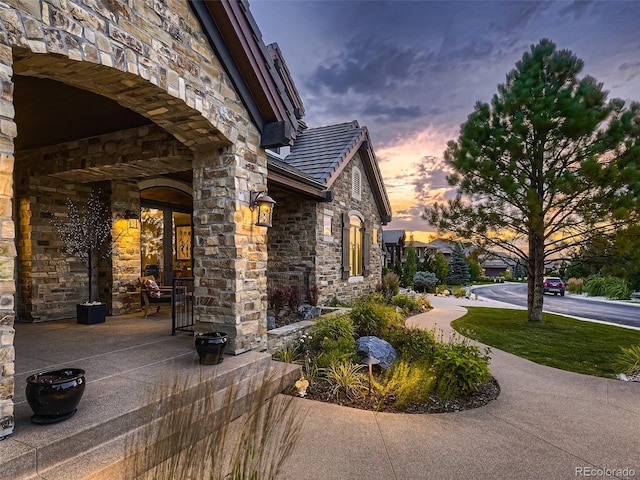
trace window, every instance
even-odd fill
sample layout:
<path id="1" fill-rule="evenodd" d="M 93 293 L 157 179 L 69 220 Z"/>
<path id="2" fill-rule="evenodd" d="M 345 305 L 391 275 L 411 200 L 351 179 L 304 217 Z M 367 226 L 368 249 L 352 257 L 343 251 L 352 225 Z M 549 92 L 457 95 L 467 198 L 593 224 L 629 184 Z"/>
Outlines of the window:
<path id="1" fill-rule="evenodd" d="M 361 191 L 362 179 L 361 172 L 359 168 L 354 166 L 352 169 L 352 196 L 354 199 L 361 200 Z"/>
<path id="2" fill-rule="evenodd" d="M 324 223 L 323 224 L 323 236 L 328 237 L 332 236 L 332 217 L 328 215 L 325 214 L 323 218 Z"/>
<path id="3" fill-rule="evenodd" d="M 362 272 L 363 258 L 362 259 L 363 233 L 362 222 L 359 217 L 355 216 L 350 216 L 350 234 L 349 238 L 350 258 L 350 276 L 361 276 Z"/>
<path id="4" fill-rule="evenodd" d="M 342 279 L 346 280 L 352 277 L 366 277 L 370 274 L 369 265 L 370 248 L 372 240 L 372 231 L 371 224 L 363 219 L 363 217 L 358 212 L 342 213 L 342 216 Z"/>

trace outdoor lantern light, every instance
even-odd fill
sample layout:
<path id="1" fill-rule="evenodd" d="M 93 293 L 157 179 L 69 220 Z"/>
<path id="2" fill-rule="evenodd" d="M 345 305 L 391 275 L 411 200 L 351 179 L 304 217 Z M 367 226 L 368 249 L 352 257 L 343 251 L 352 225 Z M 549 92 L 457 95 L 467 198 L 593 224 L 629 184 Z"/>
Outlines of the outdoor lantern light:
<path id="1" fill-rule="evenodd" d="M 257 218 L 255 226 L 272 227 L 272 221 L 273 207 L 276 202 L 264 192 L 260 192 L 250 191 L 250 206 L 251 210 L 257 209 Z"/>
<path id="2" fill-rule="evenodd" d="M 365 365 L 368 365 L 369 379 L 369 396 L 371 395 L 372 391 L 372 380 L 373 374 L 372 369 L 373 365 L 375 365 L 380 364 L 380 360 L 376 358 L 371 356 L 368 356 L 362 360 L 361 363 Z"/>
<path id="3" fill-rule="evenodd" d="M 138 225 L 139 215 L 135 212 L 131 210 L 128 209 L 124 211 L 123 218 L 128 221 L 128 227 L 131 229 L 138 229 Z"/>

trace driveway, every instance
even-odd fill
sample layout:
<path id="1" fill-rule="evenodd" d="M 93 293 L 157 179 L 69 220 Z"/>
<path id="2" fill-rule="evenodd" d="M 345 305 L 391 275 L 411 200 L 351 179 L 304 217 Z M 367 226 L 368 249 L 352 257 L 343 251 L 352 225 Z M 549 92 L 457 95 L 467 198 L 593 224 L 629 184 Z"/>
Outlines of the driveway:
<path id="1" fill-rule="evenodd" d="M 290 479 L 519 479 L 572 479 L 584 477 L 609 478 L 640 478 L 640 384 L 576 374 L 542 366 L 498 350 L 493 350 L 491 368 L 501 387 L 500 397 L 486 407 L 457 413 L 420 415 L 377 413 L 352 409 L 303 399 L 296 400 L 305 415 L 302 435 L 281 478 Z M 412 322 L 422 327 L 441 329 L 446 336 L 449 332 L 449 322 L 465 313 L 464 305 L 505 306 L 491 301 L 432 297 L 433 310 L 412 318 Z"/>

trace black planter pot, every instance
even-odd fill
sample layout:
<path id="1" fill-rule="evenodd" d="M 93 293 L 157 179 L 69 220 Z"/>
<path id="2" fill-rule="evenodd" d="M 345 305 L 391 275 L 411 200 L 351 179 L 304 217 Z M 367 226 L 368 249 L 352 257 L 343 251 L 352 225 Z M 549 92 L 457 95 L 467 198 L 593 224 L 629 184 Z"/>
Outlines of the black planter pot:
<path id="1" fill-rule="evenodd" d="M 99 304 L 77 304 L 77 323 L 82 324 L 90 324 L 104 323 L 106 318 L 106 309 L 107 305 L 103 303 Z"/>
<path id="2" fill-rule="evenodd" d="M 34 414 L 31 418 L 33 423 L 42 424 L 54 423 L 70 418 L 76 411 L 85 388 L 84 370 L 76 368 L 67 368 L 58 370 L 41 372 L 27 377 L 26 396 L 27 400 Z"/>
<path id="3" fill-rule="evenodd" d="M 207 365 L 220 364 L 223 360 L 223 356 L 228 340 L 227 334 L 220 332 L 195 333 L 195 347 L 200 359 L 200 364 Z"/>

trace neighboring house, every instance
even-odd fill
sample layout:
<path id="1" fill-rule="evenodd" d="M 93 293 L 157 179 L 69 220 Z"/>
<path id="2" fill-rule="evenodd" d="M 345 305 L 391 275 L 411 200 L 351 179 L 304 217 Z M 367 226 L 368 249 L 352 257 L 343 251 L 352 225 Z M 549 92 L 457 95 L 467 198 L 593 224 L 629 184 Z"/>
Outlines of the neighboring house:
<path id="1" fill-rule="evenodd" d="M 402 261 L 404 252 L 406 235 L 404 230 L 383 230 L 383 242 L 386 253 L 386 266 L 391 267 L 397 263 L 401 263 Z"/>
<path id="2" fill-rule="evenodd" d="M 413 246 L 415 250 L 418 261 L 422 262 L 427 255 L 429 254 L 427 249 L 429 244 L 419 241 L 414 240 L 413 234 L 411 234 L 407 246 Z"/>
<path id="3" fill-rule="evenodd" d="M 512 278 L 516 278 L 518 275 L 518 262 L 510 257 L 508 254 L 501 252 L 489 252 L 479 256 L 479 262 L 485 277 L 494 278 L 504 277 L 506 271 L 508 270 Z"/>
<path id="4" fill-rule="evenodd" d="M 448 263 L 449 262 L 453 251 L 454 246 L 457 242 L 452 240 L 440 239 L 435 239 L 427 244 L 424 248 L 426 254 L 433 256 L 439 252 L 443 254 Z M 466 243 L 468 244 L 462 243 L 462 245 L 465 256 L 469 255 L 474 251 L 476 247 L 472 244 Z"/>
<path id="5" fill-rule="evenodd" d="M 391 209 L 367 128 L 353 122 L 300 130 L 289 153 L 285 155 L 273 153 L 269 155 L 269 193 L 276 201 L 276 213 L 268 237 L 268 272 L 308 272 L 310 285 L 318 285 L 320 304 L 335 298 L 341 301 L 350 301 L 372 290 L 380 281 L 384 259 L 381 229 L 391 218 Z"/>

